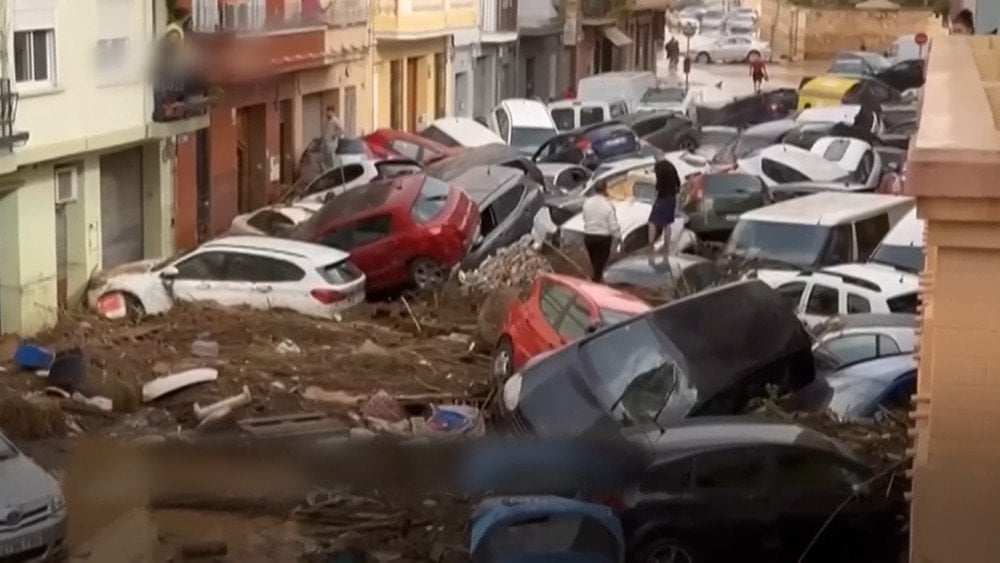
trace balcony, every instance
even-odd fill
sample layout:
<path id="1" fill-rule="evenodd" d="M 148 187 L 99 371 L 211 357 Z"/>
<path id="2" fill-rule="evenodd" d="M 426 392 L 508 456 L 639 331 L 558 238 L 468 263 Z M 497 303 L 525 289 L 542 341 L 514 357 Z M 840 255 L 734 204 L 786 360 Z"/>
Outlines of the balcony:
<path id="1" fill-rule="evenodd" d="M 332 0 L 327 11 L 326 23 L 331 27 L 340 28 L 358 26 L 367 26 L 369 15 L 368 2 L 365 0 Z"/>
<path id="2" fill-rule="evenodd" d="M 373 23 L 376 38 L 394 40 L 416 40 L 449 35 L 457 30 L 477 28 L 478 0 L 372 0 L 376 10 Z"/>
<path id="3" fill-rule="evenodd" d="M 581 15 L 583 20 L 601 21 L 613 19 L 612 10 L 612 0 L 580 0 Z"/>
<path id="4" fill-rule="evenodd" d="M 16 130 L 15 125 L 19 98 L 17 93 L 13 91 L 10 79 L 3 77 L 0 81 L 0 175 L 16 171 L 17 167 L 16 159 L 13 151 L 14 147 L 24 144 L 29 139 L 29 133 Z"/>
<path id="5" fill-rule="evenodd" d="M 481 0 L 480 4 L 481 24 L 481 30 L 484 36 L 493 35 L 503 35 L 516 34 L 518 23 L 518 7 L 517 0 Z M 517 39 L 514 37 L 509 40 Z"/>

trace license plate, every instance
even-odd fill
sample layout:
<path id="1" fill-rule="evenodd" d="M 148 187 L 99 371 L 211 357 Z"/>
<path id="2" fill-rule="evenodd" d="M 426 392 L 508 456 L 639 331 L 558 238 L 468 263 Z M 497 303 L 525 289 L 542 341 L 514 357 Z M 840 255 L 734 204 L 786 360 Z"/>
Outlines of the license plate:
<path id="1" fill-rule="evenodd" d="M 35 533 L 15 538 L 6 542 L 0 543 L 0 556 L 4 557 L 16 554 L 36 548 L 45 544 L 45 536 L 41 533 Z"/>
<path id="2" fill-rule="evenodd" d="M 736 214 L 729 214 L 724 216 L 727 221 L 738 221 L 740 217 L 740 215 Z"/>

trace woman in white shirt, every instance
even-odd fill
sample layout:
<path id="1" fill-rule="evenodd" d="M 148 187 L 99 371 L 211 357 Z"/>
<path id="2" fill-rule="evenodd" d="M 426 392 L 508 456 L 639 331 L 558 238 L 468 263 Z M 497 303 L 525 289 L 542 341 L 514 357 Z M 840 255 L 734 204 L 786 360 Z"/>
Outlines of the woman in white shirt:
<path id="1" fill-rule="evenodd" d="M 609 259 L 616 240 L 621 240 L 621 231 L 613 204 L 607 197 L 607 182 L 602 182 L 594 187 L 594 194 L 585 200 L 582 209 L 582 213 L 584 225 L 584 243 L 592 268 L 592 281 L 601 282 L 603 278 L 603 273 Z"/>

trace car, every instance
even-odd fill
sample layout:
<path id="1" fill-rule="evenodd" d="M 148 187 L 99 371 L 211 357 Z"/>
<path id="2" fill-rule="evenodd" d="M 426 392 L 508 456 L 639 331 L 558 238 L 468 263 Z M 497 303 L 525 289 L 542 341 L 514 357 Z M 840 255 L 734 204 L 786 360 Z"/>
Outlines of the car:
<path id="1" fill-rule="evenodd" d="M 542 144 L 559 132 L 545 104 L 536 100 L 520 99 L 507 99 L 500 102 L 489 115 L 487 120 L 490 129 L 496 133 L 509 145 L 530 156 L 535 153 Z"/>
<path id="2" fill-rule="evenodd" d="M 460 265 L 464 269 L 473 269 L 479 265 L 489 256 L 498 250 L 512 244 L 531 231 L 533 218 L 543 206 L 543 189 L 522 171 L 515 168 L 487 165 L 472 168 L 454 180 L 454 184 L 462 188 L 476 204 L 480 212 L 479 235 Z"/>
<path id="3" fill-rule="evenodd" d="M 837 164 L 845 171 L 849 173 L 849 181 L 865 186 L 869 190 L 874 191 L 880 182 L 883 170 L 881 156 L 869 143 L 855 138 L 828 136 L 817 140 L 809 151 Z"/>
<path id="4" fill-rule="evenodd" d="M 855 138 L 870 143 L 879 154 L 885 163 L 887 156 L 892 161 L 899 162 L 904 159 L 912 134 L 891 132 L 887 129 L 877 135 L 863 130 L 859 130 L 846 122 L 808 121 L 803 121 L 787 132 L 781 139 L 782 143 L 794 145 L 809 150 L 821 137 L 834 136 Z"/>
<path id="5" fill-rule="evenodd" d="M 537 167 L 544 177 L 548 188 L 546 195 L 565 195 L 582 187 L 592 177 L 592 172 L 585 167 L 576 164 L 560 163 L 550 163 L 537 163 Z"/>
<path id="6" fill-rule="evenodd" d="M 295 203 L 271 205 L 246 214 L 238 215 L 233 220 L 228 234 L 235 235 L 252 235 L 283 236 L 296 225 L 304 221 L 323 206 L 319 202 L 299 202 Z"/>
<path id="7" fill-rule="evenodd" d="M 626 101 L 630 112 L 635 112 L 644 94 L 649 90 L 657 87 L 658 81 L 655 73 L 647 71 L 616 71 L 614 72 L 606 72 L 584 77 L 579 80 L 577 90 L 577 99 L 586 101 L 595 100 L 608 102 L 622 100 Z"/>
<path id="8" fill-rule="evenodd" d="M 885 236 L 871 256 L 870 262 L 914 273 L 919 273 L 924 269 L 925 222 L 917 216 L 915 207 L 901 219 Z"/>
<path id="9" fill-rule="evenodd" d="M 515 433 L 536 435 L 543 438 L 572 438 L 649 426 L 668 428 L 690 417 L 741 414 L 773 384 L 779 393 L 793 392 L 811 383 L 816 378 L 811 339 L 801 323 L 772 289 L 758 281 L 743 281 L 714 288 L 667 303 L 613 326 L 600 329 L 533 360 L 508 379 L 503 386 L 498 414 Z"/>
<path id="10" fill-rule="evenodd" d="M 918 321 L 916 315 L 901 313 L 861 313 L 840 316 L 829 329 L 818 337 L 814 349 L 814 354 L 820 354 L 834 360 L 833 369 L 839 369 L 844 366 L 881 357 L 914 352 L 917 342 L 917 333 Z"/>
<path id="11" fill-rule="evenodd" d="M 860 75 L 874 77 L 899 92 L 914 88 L 920 88 L 924 83 L 925 64 L 922 59 L 912 59 L 893 62 L 878 53 L 863 51 L 857 52 L 847 52 L 838 54 L 832 63 L 828 73 L 852 76 Z"/>
<path id="12" fill-rule="evenodd" d="M 728 102 L 712 106 L 700 105 L 697 108 L 698 123 L 702 126 L 727 126 L 742 128 L 785 118 L 794 113 L 798 102 L 798 93 L 794 89 L 785 88 L 771 90 L 747 96 L 740 97 Z"/>
<path id="13" fill-rule="evenodd" d="M 559 132 L 566 132 L 620 118 L 629 113 L 628 103 L 624 100 L 585 100 L 573 99 L 571 100 L 561 100 L 549 103 L 548 108 L 551 116 Z"/>
<path id="14" fill-rule="evenodd" d="M 800 273 L 789 280 L 774 285 L 776 289 L 808 326 L 815 327 L 836 316 L 863 313 L 892 313 L 917 314 L 919 303 L 919 279 L 917 275 L 871 264 L 843 264 Z"/>
<path id="15" fill-rule="evenodd" d="M 830 67 L 827 72 L 831 74 L 864 75 L 874 76 L 879 72 L 891 66 L 890 61 L 880 54 L 875 52 L 867 51 L 851 51 L 849 52 L 841 52 L 836 55 L 832 61 Z"/>
<path id="16" fill-rule="evenodd" d="M 366 278 L 344 251 L 306 242 L 265 236 L 228 236 L 209 241 L 189 251 L 162 261 L 148 260 L 124 265 L 102 273 L 92 283 L 88 297 L 92 307 L 102 312 L 121 310 L 132 318 L 162 314 L 171 309 L 176 301 L 195 302 L 214 302 L 226 307 L 245 306 L 256 309 L 287 309 L 312 317 L 333 318 L 340 312 L 363 301 Z"/>
<path id="17" fill-rule="evenodd" d="M 378 179 L 390 178 L 422 171 L 422 166 L 416 161 L 401 159 L 379 160 L 365 159 L 332 168 L 327 170 L 307 184 L 301 192 L 302 196 L 298 201 L 304 203 L 324 203 L 328 198 L 367 184 Z"/>
<path id="18" fill-rule="evenodd" d="M 655 297 L 659 300 L 678 298 L 705 290 L 718 284 L 722 278 L 722 272 L 715 262 L 697 255 L 680 253 L 666 256 L 656 256 L 651 262 L 646 254 L 639 253 L 620 258 L 605 268 L 603 282 L 608 285 L 637 295 Z"/>
<path id="19" fill-rule="evenodd" d="M 393 291 L 413 285 L 421 289 L 441 286 L 450 271 L 463 260 L 476 239 L 480 222 L 479 211 L 474 201 L 458 187 L 423 173 L 418 173 L 373 182 L 331 198 L 320 211 L 291 231 L 289 236 L 297 240 L 313 242 L 350 252 L 351 259 L 367 276 L 366 290 L 370 293 Z"/>
<path id="20" fill-rule="evenodd" d="M 863 107 L 858 104 L 844 104 L 833 107 L 815 107 L 802 110 L 796 115 L 795 120 L 796 124 L 815 123 L 838 124 L 836 123 L 852 124 Z M 870 133 L 877 136 L 884 132 L 884 123 L 877 116 L 873 121 Z"/>
<path id="21" fill-rule="evenodd" d="M 917 362 L 910 352 L 883 355 L 854 362 L 817 378 L 812 384 L 796 393 L 786 404 L 801 412 L 831 412 L 840 419 L 852 421 L 879 420 L 888 414 L 903 418 L 910 409 L 912 398 L 917 392 Z"/>
<path id="22" fill-rule="evenodd" d="M 303 151 L 298 164 L 295 186 L 300 187 L 307 185 L 323 173 L 333 168 L 338 168 L 350 164 L 374 159 L 375 155 L 362 140 L 351 138 L 340 138 L 335 146 L 331 146 L 321 137 L 312 139 Z"/>
<path id="23" fill-rule="evenodd" d="M 867 260 L 884 237 L 915 205 L 913 198 L 866 193 L 849 194 L 821 192 L 780 202 L 743 213 L 727 243 L 726 254 L 735 258 L 746 260 L 759 266 L 751 274 L 774 283 L 794 277 L 796 270 L 809 269 Z"/>
<path id="24" fill-rule="evenodd" d="M 487 165 L 506 166 L 519 169 L 526 173 L 532 180 L 544 186 L 547 192 L 551 188 L 543 174 L 529 156 L 525 156 L 517 149 L 505 144 L 491 144 L 464 150 L 460 154 L 440 160 L 429 166 L 425 170 L 427 174 L 445 182 L 451 182 L 474 167 Z"/>
<path id="25" fill-rule="evenodd" d="M 694 56 L 694 62 L 701 63 L 747 61 L 753 53 L 765 59 L 770 57 L 771 48 L 768 42 L 757 40 L 745 35 L 740 34 L 721 37 L 709 45 L 701 45 Z"/>
<path id="26" fill-rule="evenodd" d="M 504 139 L 484 125 L 473 119 L 462 117 L 448 117 L 437 119 L 417 134 L 421 136 L 444 146 L 452 148 L 473 148 L 488 145 L 505 143 Z"/>
<path id="27" fill-rule="evenodd" d="M 865 185 L 849 182 L 808 181 L 806 182 L 794 182 L 776 185 L 769 189 L 774 202 L 780 202 L 795 198 L 813 194 L 826 192 L 843 194 L 860 193 L 869 193 L 873 191 Z"/>
<path id="28" fill-rule="evenodd" d="M 682 84 L 664 84 L 649 89 L 643 94 L 635 111 L 640 112 L 658 112 L 667 111 L 696 120 L 696 106 L 703 101 L 703 93 L 693 88 L 687 88 Z"/>
<path id="29" fill-rule="evenodd" d="M 739 160 L 767 147 L 781 142 L 782 137 L 796 126 L 794 119 L 781 119 L 751 126 L 732 137 L 729 141 L 722 145 L 710 161 L 712 168 L 716 170 L 733 168 Z"/>
<path id="30" fill-rule="evenodd" d="M 574 277 L 545 273 L 536 278 L 534 282 L 510 307 L 497 342 L 493 358 L 493 376 L 501 384 L 531 359 L 579 338 L 601 326 L 612 325 L 650 310 L 649 305 L 637 297 L 604 285 Z"/>
<path id="31" fill-rule="evenodd" d="M 382 128 L 374 131 L 363 138 L 369 149 L 377 158 L 386 159 L 408 159 L 426 165 L 441 159 L 458 153 L 461 149 L 446 146 L 421 135 L 386 128 Z"/>
<path id="32" fill-rule="evenodd" d="M 57 561 L 67 560 L 69 549 L 67 541 L 68 527 L 66 502 L 58 481 L 31 458 L 21 451 L 4 435 L 0 432 L 0 472 L 3 476 L 3 485 L 0 500 L 6 512 L 3 527 L 0 531 L 0 543 L 3 547 L 3 557 L 12 562 Z"/>
<path id="33" fill-rule="evenodd" d="M 831 162 L 822 156 L 796 146 L 784 144 L 777 144 L 762 149 L 739 160 L 736 169 L 740 173 L 758 176 L 769 187 L 784 183 L 810 181 L 847 182 L 852 174 L 838 164 Z"/>
<path id="34" fill-rule="evenodd" d="M 640 139 L 665 152 L 682 151 L 695 151 L 700 145 L 700 133 L 698 125 L 690 119 L 670 111 L 653 111 L 630 114 L 619 119 L 619 121 L 630 127 Z"/>
<path id="35" fill-rule="evenodd" d="M 904 104 L 910 101 L 911 95 L 904 96 L 902 92 L 888 85 L 877 77 L 855 74 L 828 74 L 818 77 L 807 77 L 801 81 L 799 91 L 799 110 L 822 107 L 835 107 L 847 104 L 858 104 L 866 98 L 880 105 Z"/>
<path id="36" fill-rule="evenodd" d="M 588 126 L 575 130 L 558 134 L 545 141 L 532 156 L 532 160 L 537 163 L 546 162 L 557 162 L 582 165 L 589 169 L 594 169 L 600 164 L 612 161 L 645 156 L 643 142 L 631 128 L 621 122 L 609 121 L 602 123 Z"/>
<path id="37" fill-rule="evenodd" d="M 808 552 L 815 561 L 896 561 L 909 540 L 901 524 L 908 509 L 901 490 L 890 487 L 892 477 L 865 463 L 846 445 L 816 431 L 791 422 L 752 416 L 690 419 L 667 429 L 644 429 L 642 438 L 649 446 L 651 462 L 637 483 L 619 491 L 595 491 L 589 497 L 610 507 L 619 515 L 625 533 L 628 562 L 667 561 L 691 563 L 746 561 L 799 561 Z"/>
<path id="38" fill-rule="evenodd" d="M 611 257 L 613 259 L 633 253 L 649 247 L 649 218 L 652 208 L 654 184 L 650 180 L 644 193 L 640 193 L 638 198 L 611 200 L 621 229 L 622 238 L 612 250 Z M 671 239 L 669 248 L 671 252 L 691 252 L 696 250 L 698 245 L 697 236 L 686 227 L 687 217 L 679 211 L 670 230 Z M 559 243 L 565 246 L 582 246 L 585 234 L 583 217 L 581 212 L 559 226 Z M 658 251 L 662 246 L 656 246 Z"/>
<path id="39" fill-rule="evenodd" d="M 680 208 L 688 219 L 687 226 L 700 240 L 725 243 L 743 212 L 770 204 L 773 200 L 770 191 L 765 182 L 755 175 L 723 172 L 712 172 L 692 176 L 682 187 L 678 200 Z"/>

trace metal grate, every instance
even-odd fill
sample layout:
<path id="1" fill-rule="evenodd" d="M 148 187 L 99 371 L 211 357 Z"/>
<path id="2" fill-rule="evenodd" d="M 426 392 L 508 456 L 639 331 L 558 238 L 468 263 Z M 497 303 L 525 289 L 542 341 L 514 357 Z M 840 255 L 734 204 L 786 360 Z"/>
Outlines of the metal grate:
<path id="1" fill-rule="evenodd" d="M 12 137 L 14 132 L 14 124 L 16 117 L 19 97 L 17 93 L 12 90 L 11 80 L 3 77 L 0 81 L 0 138 L 5 138 Z"/>

